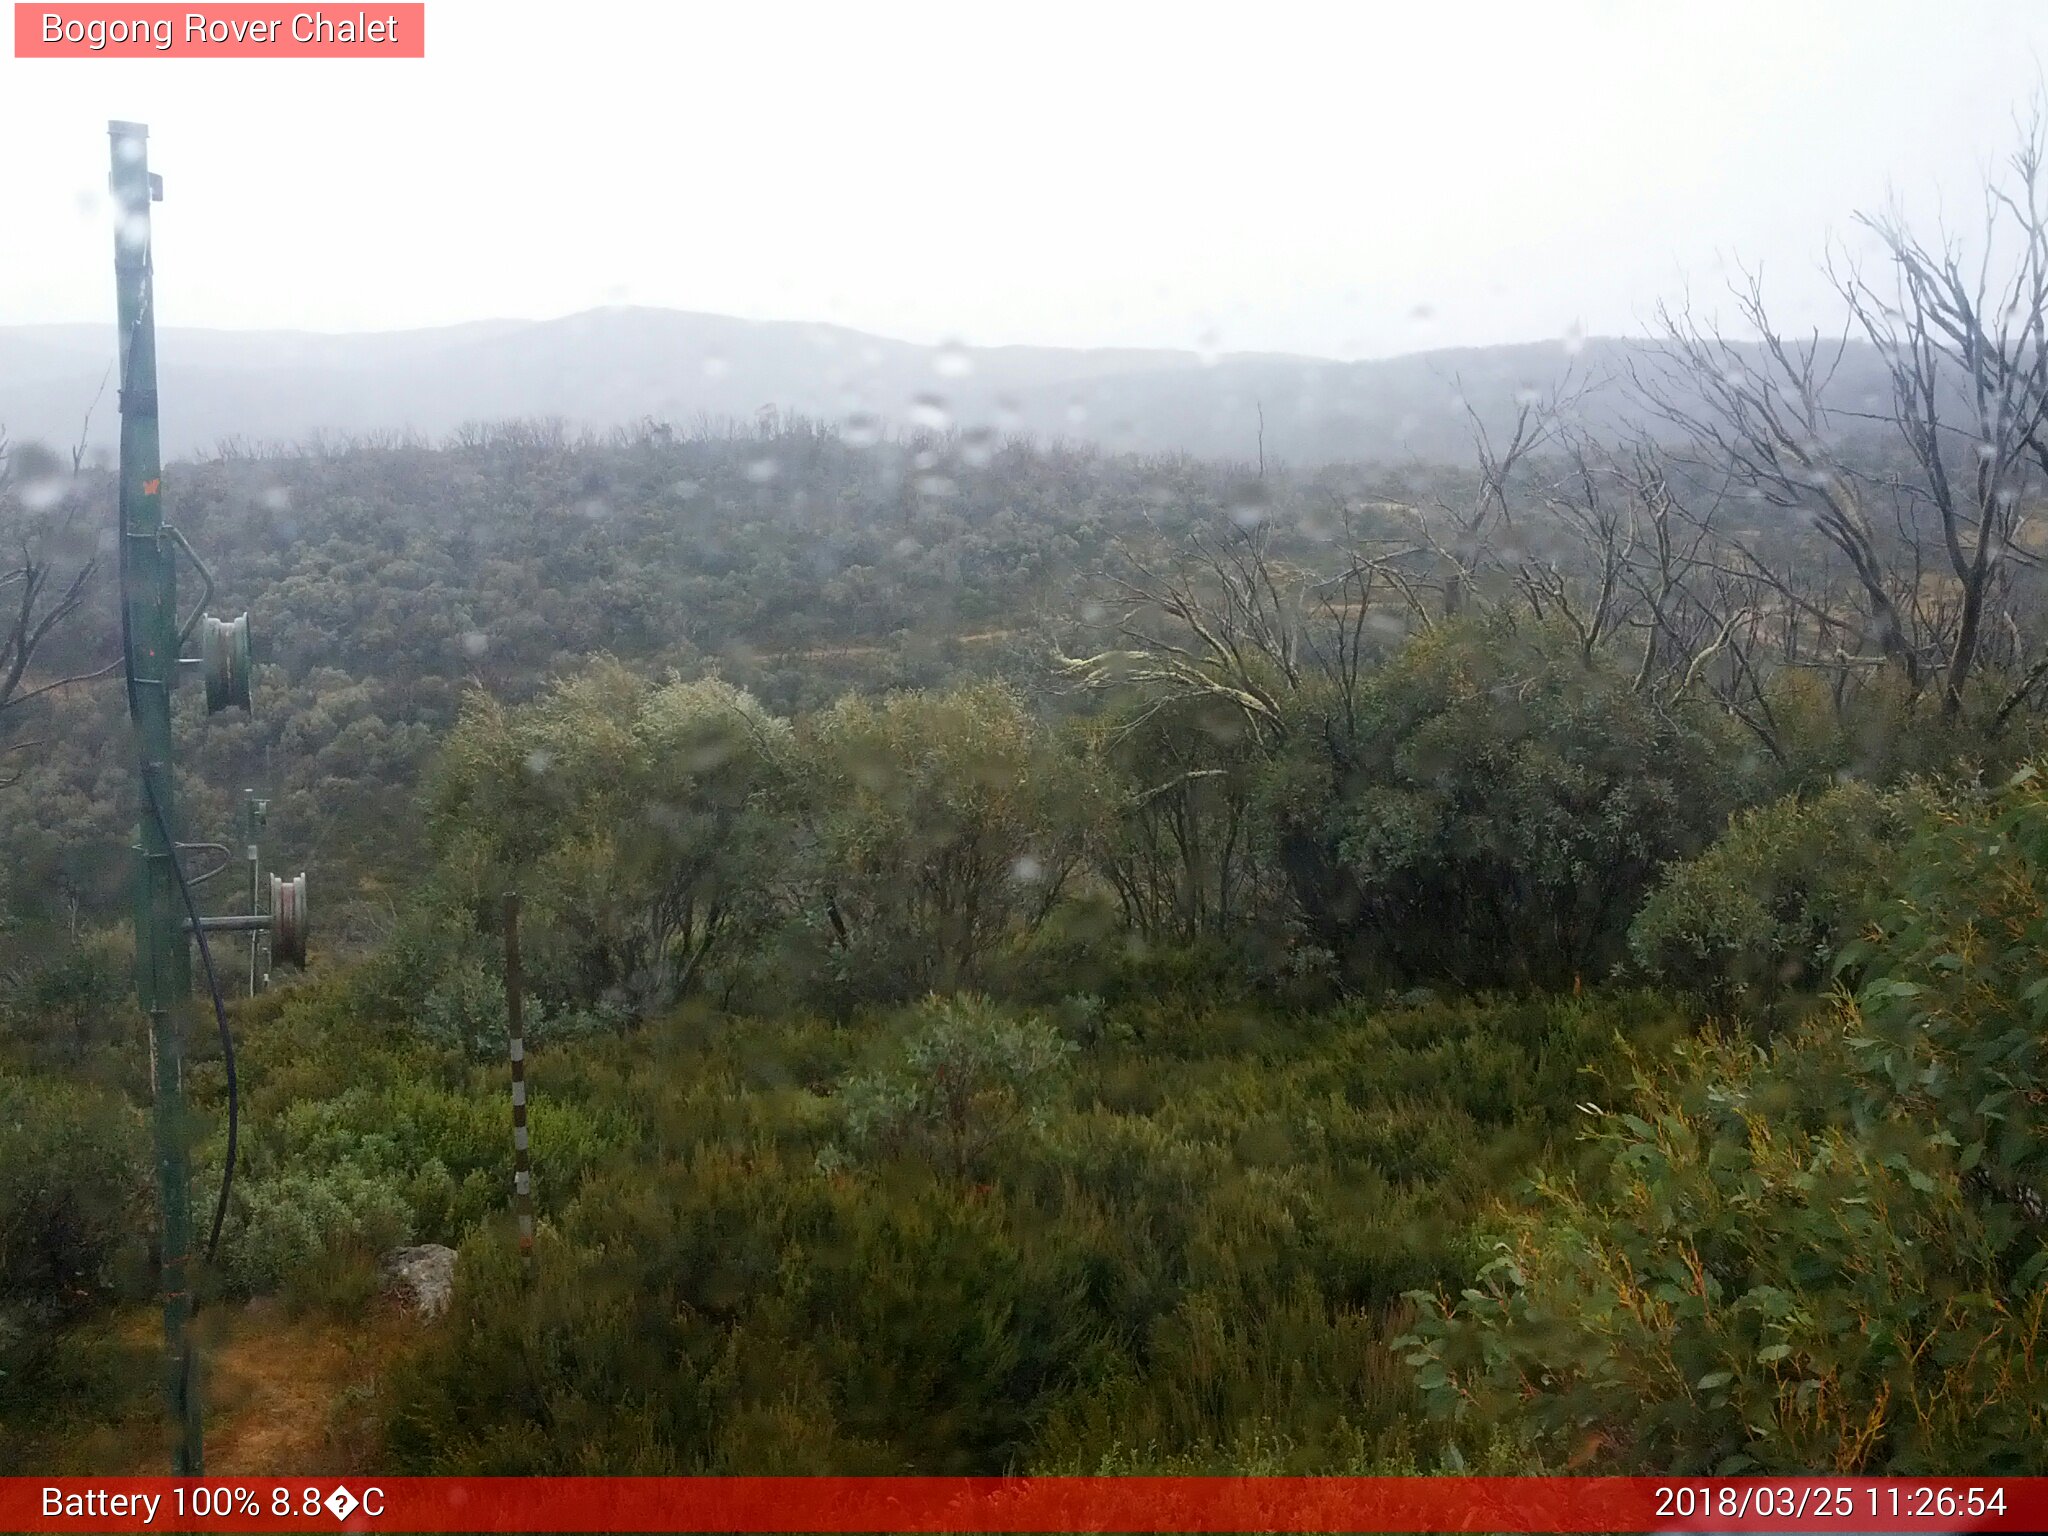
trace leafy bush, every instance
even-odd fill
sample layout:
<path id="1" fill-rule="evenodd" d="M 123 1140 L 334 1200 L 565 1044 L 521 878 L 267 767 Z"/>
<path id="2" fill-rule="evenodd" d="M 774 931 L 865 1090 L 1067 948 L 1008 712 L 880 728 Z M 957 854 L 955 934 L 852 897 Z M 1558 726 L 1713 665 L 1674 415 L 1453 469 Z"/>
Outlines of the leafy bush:
<path id="1" fill-rule="evenodd" d="M 1845 957 L 1868 977 L 1857 995 L 1860 1026 L 1851 1037 L 1858 1088 L 1855 1109 L 1861 1121 L 1894 1121 L 1925 1130 L 1989 1204 L 1986 1215 L 1999 1242 L 2030 1263 L 2043 1241 L 2048 1214 L 2048 1133 L 2039 1110 L 2048 1105 L 2048 892 L 2048 777 L 2029 765 L 1994 796 L 1949 807 L 1930 817 L 1898 857 L 1895 899 Z"/>
<path id="2" fill-rule="evenodd" d="M 223 1231 L 221 1273 L 226 1286 L 240 1292 L 283 1290 L 339 1303 L 342 1298 L 327 1279 L 401 1241 L 459 1242 L 476 1225 L 510 1208 L 513 1150 L 501 1033 L 488 1065 L 474 1064 L 457 1051 L 432 1049 L 415 1029 L 370 1023 L 359 1011 L 380 1007 L 376 989 L 343 973 L 288 995 L 268 993 L 244 1017 L 242 1139 L 235 1198 Z M 612 1104 L 599 1105 L 561 1091 L 560 1080 L 574 1069 L 570 1053 L 556 1050 L 529 1061 L 529 1123 L 536 1196 L 542 1213 L 569 1202 L 591 1170 L 631 1138 L 619 1084 L 607 1084 Z M 194 1095 L 197 1107 L 218 1109 L 218 1083 Z M 217 1167 L 201 1166 L 194 1185 L 210 1194 Z M 223 1150 L 218 1133 L 200 1149 L 202 1166 Z"/>
<path id="3" fill-rule="evenodd" d="M 73 942 L 61 936 L 34 946 L 0 994 L 0 1041 L 19 1047 L 27 1065 L 36 1070 L 58 1070 L 73 1075 L 88 1069 L 104 1073 L 114 1069 L 108 1059 L 116 1048 L 139 1038 L 141 1027 L 131 985 L 132 941 L 126 934 L 109 930 L 88 932 Z"/>
<path id="4" fill-rule="evenodd" d="M 1699 856 L 1669 868 L 1630 928 L 1629 944 L 1636 963 L 1651 977 L 1700 993 L 1724 1008 L 1747 1000 L 1767 1007 L 1787 993 L 1821 985 L 1861 916 L 1884 894 L 1894 876 L 1900 848 L 1934 808 L 1934 791 L 1923 787 L 1886 791 L 1850 781 L 1807 800 L 1788 798 L 1761 808 L 1738 812 L 1719 841 Z"/>
<path id="5" fill-rule="evenodd" d="M 1040 1127 L 1066 1058 L 1078 1047 L 1039 1019 L 1018 1020 L 980 998 L 965 996 L 930 1000 L 912 1014 L 913 1030 L 892 1065 L 853 1077 L 839 1095 L 847 1137 L 853 1148 L 893 1156 L 916 1152 L 934 1156 L 961 1177 L 1003 1139 L 1020 1129 Z"/>
<path id="6" fill-rule="evenodd" d="M 376 1255 L 412 1239 L 411 1207 L 396 1182 L 345 1163 L 317 1172 L 293 1169 L 267 1178 L 237 1180 L 233 1216 L 224 1230 L 216 1271 L 227 1288 L 245 1294 L 268 1293 L 323 1266 L 340 1263 L 351 1251 Z"/>
<path id="7" fill-rule="evenodd" d="M 1707 712 L 1684 700 L 1668 704 L 1641 693 L 1609 657 L 1585 657 L 1569 636 L 1495 619 L 1482 624 L 1445 626 L 1416 638 L 1362 685 L 1343 754 L 1331 759 L 1317 732 L 1299 732 L 1314 748 L 1292 751 L 1276 765 L 1266 791 L 1297 894 L 1319 942 L 1360 968 L 1392 977 L 1445 977 L 1471 985 L 1548 982 L 1604 973 L 1624 952 L 1627 923 L 1661 866 L 1705 847 L 1734 803 L 1725 731 Z"/>
<path id="8" fill-rule="evenodd" d="M 1713 1040 L 1684 1052 L 1670 1077 L 1638 1080 L 1636 1112 L 1596 1116 L 1597 1175 L 1577 1184 L 1539 1175 L 1535 1206 L 1510 1221 L 1501 1253 L 1459 1303 L 1418 1292 L 1422 1325 L 1402 1342 L 1426 1392 L 1451 1411 L 1526 1414 L 1562 1452 L 1641 1470 L 2020 1471 L 2036 1467 L 2048 1420 L 2048 1244 L 2043 1217 L 2048 1151 L 2040 1114 L 2048 964 L 2048 790 L 2026 769 L 1994 802 L 1937 809 L 1897 856 L 1883 921 L 1846 952 L 1865 976 L 1859 993 L 1784 1035 L 1769 1052 Z"/>
<path id="9" fill-rule="evenodd" d="M 551 1095 L 632 1118 L 641 1155 L 595 1167 L 544 1219 L 534 1287 L 523 1288 L 504 1223 L 480 1224 L 465 1238 L 452 1326 L 432 1331 L 388 1383 L 390 1455 L 405 1471 L 949 1473 L 1251 1460 L 1272 1471 L 1451 1465 L 1512 1437 L 1424 1420 L 1411 1376 L 1386 1349 L 1407 1289 L 1446 1283 L 1478 1262 L 1466 1221 L 1504 1182 L 1556 1149 L 1589 1064 L 1612 1059 L 1617 1036 L 1659 1043 L 1683 1023 L 1653 995 L 1347 1008 L 1304 1019 L 1169 1003 L 1137 1039 L 1110 1028 L 1084 1050 L 1065 1050 L 1052 1025 L 968 998 L 916 1008 L 862 1033 L 806 1020 L 721 1019 L 693 1012 L 553 1057 Z M 998 1155 L 974 1152 L 973 1137 L 992 1123 L 1011 1127 Z M 948 1105 L 964 1105 L 970 1135 L 963 1167 Z M 1086 1032 L 1096 1011 L 1077 1002 L 1064 1022 Z"/>
<path id="10" fill-rule="evenodd" d="M 791 729 L 743 691 L 713 679 L 650 686 L 617 663 L 603 660 L 558 681 L 535 703 L 511 710 L 484 696 L 471 699 L 437 766 L 430 790 L 430 827 L 439 869 L 413 921 L 440 934 L 444 972 L 475 963 L 473 936 L 497 933 L 502 892 L 518 887 L 526 898 L 529 973 L 542 1010 L 536 1022 L 648 1011 L 685 994 L 728 982 L 776 915 L 774 888 L 791 834 L 783 796 L 794 770 Z M 433 1006 L 431 1027 L 468 1032 L 482 982 L 458 976 Z"/>
<path id="11" fill-rule="evenodd" d="M 49 1346 L 51 1332 L 110 1298 L 124 1255 L 131 1256 L 146 1222 L 148 1174 L 141 1115 L 115 1094 L 50 1078 L 0 1075 L 0 1374 L 21 1372 Z"/>
<path id="12" fill-rule="evenodd" d="M 1844 693 L 1837 693 L 1820 669 L 1788 667 L 1766 681 L 1761 698 L 1783 756 L 1760 769 L 1781 792 L 1813 796 L 1849 778 L 1891 789 L 1931 776 L 1999 781 L 2044 747 L 2044 722 L 2039 712 L 2025 708 L 1997 721 L 2004 696 L 2022 680 L 1995 666 L 1983 666 L 1973 675 L 1962 710 L 1954 715 L 1942 709 L 1938 690 L 1910 683 L 1891 667 L 1865 677 Z"/>
<path id="13" fill-rule="evenodd" d="M 814 991 L 847 1015 L 858 1005 L 900 1002 L 925 992 L 983 985 L 997 956 L 1044 923 L 1073 881 L 1103 808 L 1100 785 L 1089 764 L 1050 738 L 1008 686 L 986 683 L 941 694 L 895 693 L 878 702 L 851 695 L 807 722 L 803 743 L 810 771 L 804 794 L 805 879 L 798 894 L 798 961 L 819 979 Z"/>
<path id="14" fill-rule="evenodd" d="M 457 1242 L 469 1227 L 508 1206 L 512 1179 L 512 1142 L 504 1079 L 478 1075 L 456 1090 L 415 1082 L 350 1089 L 334 1098 L 297 1103 L 257 1130 L 247 1157 L 252 1176 L 246 1222 L 259 1226 L 267 1209 L 260 1191 L 282 1180 L 335 1181 L 332 1192 L 344 1209 L 385 1211 L 393 1199 L 404 1214 L 403 1227 L 422 1240 Z M 535 1186 L 548 1200 L 567 1202 L 582 1179 L 624 1136 L 616 1118 L 542 1090 L 531 1100 L 528 1112 Z M 257 1264 L 248 1273 L 274 1277 L 289 1265 Z M 335 1230 L 343 1243 L 354 1226 L 346 1222 Z M 287 1241 L 283 1252 L 299 1252 Z"/>
<path id="15" fill-rule="evenodd" d="M 1439 1410 L 1528 1422 L 1560 1458 L 1647 1473 L 2016 1471 L 2035 1466 L 2048 1419 L 2048 1300 L 2040 1254 L 2015 1270 L 1997 1220 L 1976 1206 L 1957 1177 L 1953 1155 L 1905 1122 L 1862 1133 L 1831 1120 L 1823 1097 L 1849 1088 L 1851 1016 L 1820 1020 L 1762 1061 L 1740 1046 L 1718 1041 L 1687 1048 L 1676 1081 L 1638 1083 L 1635 1112 L 1600 1114 L 1590 1135 L 1605 1161 L 1601 1175 L 1585 1187 L 1539 1174 L 1536 1210 L 1519 1218 L 1459 1304 L 1418 1291 L 1419 1327 L 1397 1342 Z"/>
<path id="16" fill-rule="evenodd" d="M 479 954 L 450 964 L 419 997 L 413 1012 L 414 1025 L 430 1043 L 459 1050 L 474 1059 L 504 1059 L 509 1046 L 509 1011 L 502 963 Z M 615 1031 L 630 1023 L 632 1016 L 622 1003 L 606 997 L 587 1007 L 536 997 L 522 999 L 522 1039 L 529 1047 L 543 1047 Z"/>

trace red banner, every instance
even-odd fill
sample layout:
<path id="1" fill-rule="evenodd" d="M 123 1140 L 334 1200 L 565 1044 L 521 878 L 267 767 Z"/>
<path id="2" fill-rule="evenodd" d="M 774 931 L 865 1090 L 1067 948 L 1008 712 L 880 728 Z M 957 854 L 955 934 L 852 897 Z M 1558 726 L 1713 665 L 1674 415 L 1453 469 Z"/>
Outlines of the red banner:
<path id="1" fill-rule="evenodd" d="M 2048 1530 L 2048 1478 L 1903 1479 L 1807 1478 L 433 1478 L 0 1479 L 0 1528 L 21 1532 L 199 1531 L 464 1532 L 1421 1532 L 1924 1532 Z"/>
<path id="2" fill-rule="evenodd" d="M 386 3 L 382 0 L 357 5 L 301 6 L 260 3 L 227 3 L 191 5 L 96 3 L 40 3 L 18 0 L 14 7 L 14 51 L 16 58 L 424 58 L 425 3 Z"/>

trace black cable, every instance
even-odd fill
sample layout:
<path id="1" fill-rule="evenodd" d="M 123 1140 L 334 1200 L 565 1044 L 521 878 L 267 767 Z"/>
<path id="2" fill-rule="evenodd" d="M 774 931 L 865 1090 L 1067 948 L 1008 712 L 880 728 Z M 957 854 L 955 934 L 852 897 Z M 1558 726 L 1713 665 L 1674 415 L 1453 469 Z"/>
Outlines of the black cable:
<path id="1" fill-rule="evenodd" d="M 197 905 L 155 790 L 150 770 L 145 769 L 142 778 L 151 814 L 166 844 L 170 847 L 169 859 L 196 939 L 215 1012 L 225 1072 L 227 1096 L 227 1145 L 219 1193 L 206 1250 L 208 1262 L 214 1259 L 230 1197 L 238 1145 L 238 1081 L 232 1037 L 223 996 Z"/>
<path id="2" fill-rule="evenodd" d="M 126 689 L 132 723 L 139 714 L 139 708 L 129 607 L 129 534 L 124 503 L 119 515 L 117 566 L 121 589 L 120 598 L 121 631 Z M 117 398 L 123 419 L 125 453 L 125 398 L 128 392 L 135 337 L 139 332 L 147 308 L 139 307 L 126 344 L 122 350 L 122 379 Z M 149 290 L 145 283 L 138 299 L 139 306 L 145 306 Z M 120 468 L 126 469 L 125 460 Z"/>

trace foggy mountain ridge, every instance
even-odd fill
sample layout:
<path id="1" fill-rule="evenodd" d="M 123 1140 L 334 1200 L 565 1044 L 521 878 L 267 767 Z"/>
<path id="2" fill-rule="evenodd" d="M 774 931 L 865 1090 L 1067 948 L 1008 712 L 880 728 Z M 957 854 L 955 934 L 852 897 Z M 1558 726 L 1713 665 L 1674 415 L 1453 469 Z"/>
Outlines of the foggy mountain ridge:
<path id="1" fill-rule="evenodd" d="M 1473 450 L 1466 400 L 1491 432 L 1510 426 L 1518 396 L 1565 379 L 1616 380 L 1655 343 L 1617 338 L 1437 350 L 1355 362 L 1287 354 L 915 344 L 821 323 L 752 320 L 663 309 L 607 307 L 548 321 L 492 320 L 410 331 L 339 333 L 162 328 L 158 334 L 164 449 L 172 457 L 208 453 L 229 439 L 255 446 L 405 429 L 438 439 L 466 422 L 542 416 L 600 429 L 653 417 L 685 429 L 702 420 L 751 422 L 764 408 L 884 432 L 948 425 L 1096 443 L 1111 448 L 1248 459 L 1258 453 L 1261 409 L 1266 457 L 1305 466 L 1337 460 L 1466 461 Z M 72 445 L 96 395 L 88 446 L 111 451 L 117 439 L 112 325 L 0 326 L 0 425 L 16 440 Z M 1888 399 L 1888 379 L 1873 348 L 1853 342 L 1836 376 L 1832 398 L 1851 409 L 1868 409 Z M 1623 390 L 1610 383 L 1585 395 L 1580 414 L 1595 430 L 1610 429 L 1629 412 Z"/>

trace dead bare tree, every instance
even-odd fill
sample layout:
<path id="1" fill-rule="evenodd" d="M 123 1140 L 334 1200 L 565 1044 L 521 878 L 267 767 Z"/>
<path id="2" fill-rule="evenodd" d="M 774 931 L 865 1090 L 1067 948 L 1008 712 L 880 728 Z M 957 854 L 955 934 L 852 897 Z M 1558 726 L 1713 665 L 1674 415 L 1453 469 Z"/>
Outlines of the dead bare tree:
<path id="1" fill-rule="evenodd" d="M 20 456 L 0 434 L 0 522 L 12 532 L 17 561 L 9 568 L 0 568 L 0 674 L 0 759 L 18 758 L 39 743 L 7 739 L 21 716 L 21 707 L 39 697 L 110 673 L 111 665 L 38 681 L 32 677 L 31 666 L 64 624 L 85 604 L 98 569 L 98 559 L 85 558 L 65 573 L 57 556 L 48 553 L 23 517 L 22 490 L 16 471 Z M 17 773 L 0 778 L 0 788 L 20 777 Z"/>
<path id="2" fill-rule="evenodd" d="M 1652 414 L 1689 437 L 1701 471 L 1723 474 L 1752 501 L 1797 513 L 1845 557 L 1856 578 L 1866 632 L 1916 689 L 1924 676 L 1925 658 L 1903 612 L 1907 594 L 1864 503 L 1858 478 L 1837 454 L 1837 431 L 1824 397 L 1847 347 L 1847 334 L 1831 341 L 1816 333 L 1791 341 L 1772 328 L 1758 277 L 1751 273 L 1733 292 L 1740 322 L 1763 338 L 1757 346 L 1744 345 L 1695 317 L 1690 308 L 1658 310 L 1666 347 L 1659 360 L 1631 367 L 1631 383 Z M 1751 575 L 1767 578 L 1773 573 L 1750 553 L 1723 540 L 1721 554 Z M 1799 593 L 1787 582 L 1782 596 L 1797 603 Z"/>
<path id="3" fill-rule="evenodd" d="M 1989 184 L 1973 253 L 1944 232 L 1931 247 L 1919 239 L 1896 209 L 1861 219 L 1889 257 L 1891 282 L 1882 289 L 1851 267 L 1838 276 L 1838 286 L 1891 374 L 1894 421 L 1920 472 L 1910 493 L 1933 520 L 1952 589 L 1927 628 L 1940 645 L 1939 684 L 1943 713 L 1952 717 L 1963 709 L 1966 687 L 1986 651 L 1986 636 L 2004 621 L 2009 635 L 2020 634 L 2018 614 L 1992 612 L 2000 596 L 2011 597 L 2011 574 L 2025 520 L 2032 471 L 2048 469 L 2048 208 L 2044 204 L 2043 169 L 2048 152 L 2048 125 L 2038 102 L 2009 163 L 2011 180 Z M 1993 715 L 2002 724 L 2048 673 L 2048 658 L 2013 657 L 2017 673 Z"/>
<path id="4" fill-rule="evenodd" d="M 1418 519 L 1422 535 L 1443 565 L 1442 610 L 1445 617 L 1455 617 L 1469 602 L 1483 566 L 1495 562 L 1494 529 L 1511 527 L 1514 515 L 1510 489 L 1516 470 L 1554 441 L 1583 388 L 1569 375 L 1547 391 L 1525 390 L 1516 397 L 1516 412 L 1503 444 L 1499 444 L 1469 400 L 1465 401 L 1479 476 L 1476 489 L 1468 504 L 1455 507 L 1439 498 L 1436 510 L 1451 523 L 1448 546 L 1437 539 L 1429 519 Z"/>
<path id="5" fill-rule="evenodd" d="M 1875 273 L 1837 257 L 1827 267 L 1850 322 L 1839 336 L 1786 337 L 1770 320 L 1759 277 L 1747 273 L 1733 289 L 1736 322 L 1758 340 L 1737 339 L 1684 308 L 1661 311 L 1663 356 L 1631 371 L 1636 394 L 1653 415 L 1690 441 L 1689 467 L 1702 478 L 1718 475 L 1748 501 L 1796 514 L 1785 536 L 1809 526 L 1841 564 L 1817 581 L 1809 559 L 1786 562 L 1717 533 L 1710 558 L 1726 584 L 1745 588 L 1782 628 L 1785 661 L 1827 670 L 1838 701 L 1852 693 L 1855 679 L 1890 670 L 1912 696 L 1933 693 L 1946 720 L 1974 711 L 1977 723 L 1996 730 L 2048 680 L 2048 617 L 2040 603 L 2040 562 L 2029 546 L 2030 492 L 2048 466 L 2048 210 L 2042 181 L 2048 136 L 2038 109 L 2010 163 L 2010 177 L 1986 188 L 1983 216 L 1965 240 L 1943 232 L 1930 245 L 1894 210 L 1860 219 L 1882 253 Z M 1830 392 L 1852 335 L 1870 342 L 1888 374 L 1890 400 L 1877 411 L 1849 408 Z M 1851 430 L 1884 427 L 1905 450 L 1902 467 L 1882 472 L 1843 445 Z M 2003 686 L 1977 705 L 1971 683 L 1987 665 L 2003 675 Z"/>
<path id="6" fill-rule="evenodd" d="M 1283 568 L 1273 557 L 1265 523 L 1217 535 L 1197 529 L 1188 534 L 1169 566 L 1124 550 L 1125 570 L 1109 578 L 1124 611 L 1112 626 L 1115 645 L 1085 657 L 1057 656 L 1059 670 L 1071 684 L 1088 689 L 1139 688 L 1159 706 L 1198 700 L 1223 703 L 1241 714 L 1258 740 L 1277 743 L 1291 728 L 1284 700 L 1303 680 L 1301 621 L 1305 599 L 1303 574 Z"/>
<path id="7" fill-rule="evenodd" d="M 1357 761 L 1360 707 L 1379 585 L 1374 556 L 1357 552 L 1334 581 L 1279 557 L 1268 522 L 1187 532 L 1167 560 L 1123 551 L 1124 569 L 1108 578 L 1121 612 L 1108 622 L 1111 644 L 1089 655 L 1055 657 L 1069 686 L 1092 691 L 1129 691 L 1138 701 L 1122 729 L 1134 733 L 1168 711 L 1224 716 L 1239 723 L 1228 756 L 1243 751 L 1269 759 L 1300 747 L 1336 774 Z M 1294 891 L 1299 908 L 1320 942 L 1335 950 L 1358 909 L 1354 879 L 1307 816 L 1289 812 L 1274 830 L 1277 878 Z M 1212 798 L 1208 809 L 1224 813 L 1214 830 L 1229 845 L 1231 868 L 1217 871 L 1218 900 L 1257 877 L 1242 866 L 1245 832 L 1227 795 Z M 1166 783 L 1144 786 L 1131 809 L 1142 824 L 1149 799 L 1217 774 L 1218 763 L 1183 764 Z"/>
<path id="8" fill-rule="evenodd" d="M 1538 547 L 1520 556 L 1514 578 L 1533 614 L 1541 621 L 1563 623 L 1577 639 L 1582 660 L 1589 661 L 1633 615 L 1638 585 L 1632 577 L 1638 558 L 1642 519 L 1625 483 L 1617 483 L 1596 446 L 1574 435 L 1565 444 L 1565 473 L 1558 488 L 1541 499 L 1549 525 Z"/>

